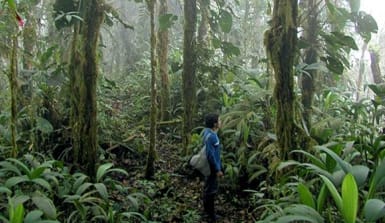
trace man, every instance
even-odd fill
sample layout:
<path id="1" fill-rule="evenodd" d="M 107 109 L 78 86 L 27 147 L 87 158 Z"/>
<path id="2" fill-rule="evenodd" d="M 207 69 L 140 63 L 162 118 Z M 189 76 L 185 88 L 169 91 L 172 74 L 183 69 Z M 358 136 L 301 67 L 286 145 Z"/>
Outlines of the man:
<path id="1" fill-rule="evenodd" d="M 203 201 L 205 213 L 208 215 L 210 222 L 215 222 L 219 218 L 215 213 L 214 203 L 215 197 L 218 191 L 218 178 L 222 178 L 223 176 L 221 158 L 221 148 L 219 139 L 217 133 L 221 125 L 218 114 L 208 114 L 205 118 L 205 127 L 206 127 L 203 131 L 203 138 L 206 148 L 206 155 L 210 166 L 211 174 L 205 178 Z"/>

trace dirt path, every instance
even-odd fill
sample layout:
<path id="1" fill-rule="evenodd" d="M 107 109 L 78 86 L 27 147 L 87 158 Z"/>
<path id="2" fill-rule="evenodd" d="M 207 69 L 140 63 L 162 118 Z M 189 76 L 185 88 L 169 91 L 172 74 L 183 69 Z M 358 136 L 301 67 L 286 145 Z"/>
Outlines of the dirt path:
<path id="1" fill-rule="evenodd" d="M 200 222 L 204 223 L 202 202 L 201 200 L 202 196 L 203 180 L 197 175 L 192 174 L 185 165 L 186 161 L 180 159 L 178 154 L 176 148 L 164 148 L 159 151 L 159 167 L 160 175 L 167 173 L 171 179 L 171 184 L 174 188 L 176 195 L 173 197 L 175 202 L 180 202 L 179 217 L 173 222 Z M 253 221 L 245 219 L 244 215 L 245 211 L 238 209 L 235 204 L 231 202 L 232 199 L 236 200 L 236 196 L 226 189 L 221 187 L 216 200 L 216 205 L 217 213 L 222 217 L 219 223 L 246 222 L 253 222 Z M 189 221 L 183 213 L 194 213 L 196 218 L 190 220 L 196 220 L 194 221 Z"/>
<path id="2" fill-rule="evenodd" d="M 150 202 L 144 205 L 140 210 L 153 222 L 188 223 L 206 223 L 203 217 L 202 196 L 203 181 L 197 175 L 193 175 L 184 165 L 188 161 L 181 160 L 178 149 L 172 146 L 166 146 L 158 149 L 158 158 L 156 162 L 156 175 L 154 180 L 150 181 L 144 179 L 143 176 L 145 161 L 145 156 L 140 157 L 136 156 L 125 159 L 122 164 L 128 170 L 130 176 L 124 179 L 126 185 L 132 193 L 138 193 L 146 195 L 150 198 Z M 217 223 L 248 223 L 254 222 L 248 215 L 246 210 L 239 205 L 239 198 L 237 194 L 229 189 L 226 189 L 220 186 L 220 191 L 216 200 L 216 204 L 217 214 L 223 217 Z"/>

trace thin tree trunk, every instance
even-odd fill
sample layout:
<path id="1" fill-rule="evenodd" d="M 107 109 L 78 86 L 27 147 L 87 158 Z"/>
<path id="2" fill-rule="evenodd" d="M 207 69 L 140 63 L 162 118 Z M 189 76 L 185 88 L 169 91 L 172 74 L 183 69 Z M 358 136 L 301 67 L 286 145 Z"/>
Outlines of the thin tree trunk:
<path id="1" fill-rule="evenodd" d="M 358 100 L 360 99 L 360 95 L 361 91 L 363 77 L 365 69 L 365 67 L 364 56 L 367 49 L 368 44 L 366 41 L 363 46 L 361 51 L 361 55 L 359 63 L 359 74 L 357 82 L 357 86 L 356 99 Z"/>
<path id="2" fill-rule="evenodd" d="M 277 105 L 276 133 L 279 146 L 281 150 L 281 159 L 286 159 L 290 150 L 294 148 L 295 143 L 294 104 L 294 100 L 295 98 L 293 89 L 294 77 L 294 71 L 293 66 L 296 55 L 297 33 L 297 24 L 298 2 L 297 0 L 274 0 L 273 16 L 270 29 L 265 32 L 265 44 L 268 57 L 274 70 L 276 83 L 274 91 L 274 94 Z"/>
<path id="3" fill-rule="evenodd" d="M 169 34 L 168 29 L 163 30 L 159 30 L 158 33 L 159 39 L 158 52 L 159 68 L 161 80 L 161 85 L 160 116 L 160 120 L 164 121 L 170 119 L 170 111 L 169 113 L 170 105 L 170 85 L 168 71 L 168 54 Z M 167 14 L 168 9 L 167 4 L 167 0 L 160 0 L 160 4 L 159 13 L 160 16 Z"/>
<path id="4" fill-rule="evenodd" d="M 156 129 L 157 115 L 156 94 L 157 96 L 156 87 L 156 66 L 157 68 L 156 59 L 156 44 L 155 21 L 155 4 L 156 0 L 147 0 L 147 5 L 150 12 L 151 42 L 151 103 L 150 126 L 150 145 L 148 153 L 145 177 L 149 179 L 153 178 L 155 171 L 154 165 L 156 154 Z"/>
<path id="5" fill-rule="evenodd" d="M 193 120 L 195 111 L 196 103 L 196 47 L 196 25 L 197 23 L 196 0 L 184 0 L 184 15 L 185 19 L 184 24 L 184 35 L 183 58 L 183 73 L 182 77 L 183 99 L 183 106 L 184 110 L 183 121 L 183 129 L 182 142 L 183 150 L 184 154 L 188 154 L 188 146 L 191 140 L 191 133 L 193 126 Z"/>
<path id="6" fill-rule="evenodd" d="M 378 52 L 374 51 L 375 50 L 370 50 L 369 53 L 370 53 L 371 63 L 371 69 L 373 77 L 374 83 L 377 84 L 383 83 L 384 81 L 381 74 L 381 70 L 379 65 L 380 61 L 379 55 Z"/>
<path id="7" fill-rule="evenodd" d="M 10 70 L 8 76 L 10 85 L 11 97 L 11 125 L 10 123 L 11 131 L 11 145 L 12 143 L 11 157 L 16 158 L 18 154 L 18 148 L 16 138 L 17 140 L 17 127 L 16 129 L 17 121 L 17 104 L 18 86 L 17 81 L 18 71 L 17 66 L 18 62 L 17 58 L 18 40 L 17 34 L 12 37 L 11 59 L 10 68 Z"/>
<path id="8" fill-rule="evenodd" d="M 72 46 L 72 56 L 69 69 L 71 90 L 72 109 L 71 114 L 72 135 L 73 139 L 74 161 L 81 166 L 85 168 L 89 176 L 94 177 L 96 172 L 96 166 L 98 161 L 97 130 L 97 113 L 96 90 L 98 71 L 98 63 L 97 52 L 98 40 L 100 29 L 104 16 L 104 0 L 89 0 L 85 1 L 80 1 L 80 14 L 84 21 L 82 22 L 77 22 L 74 28 L 74 34 Z"/>
<path id="9" fill-rule="evenodd" d="M 199 46 L 208 48 L 209 43 L 209 39 L 208 41 L 209 33 L 209 9 L 210 1 L 208 0 L 199 0 L 200 7 L 201 19 L 199 26 L 197 39 Z"/>
<path id="10" fill-rule="evenodd" d="M 304 3 L 307 4 L 307 18 L 304 30 L 304 40 L 310 45 L 305 51 L 305 57 L 304 62 L 309 65 L 318 62 L 317 43 L 317 37 L 319 28 L 318 23 L 317 14 L 318 5 L 316 0 L 308 0 Z M 310 130 L 311 128 L 312 108 L 314 93 L 314 80 L 316 76 L 317 72 L 316 70 L 308 70 L 306 74 L 302 74 L 302 103 L 304 108 L 303 115 L 304 121 L 307 129 Z"/>

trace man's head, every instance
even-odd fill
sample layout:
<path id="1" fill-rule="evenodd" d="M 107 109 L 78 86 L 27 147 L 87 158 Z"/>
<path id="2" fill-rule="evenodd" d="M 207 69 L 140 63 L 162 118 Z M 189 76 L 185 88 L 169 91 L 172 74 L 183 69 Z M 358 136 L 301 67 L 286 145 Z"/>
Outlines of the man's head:
<path id="1" fill-rule="evenodd" d="M 219 115 L 217 114 L 212 114 L 214 113 L 210 114 L 209 114 L 205 116 L 205 127 L 213 129 L 215 128 L 219 128 L 220 121 L 219 120 Z"/>

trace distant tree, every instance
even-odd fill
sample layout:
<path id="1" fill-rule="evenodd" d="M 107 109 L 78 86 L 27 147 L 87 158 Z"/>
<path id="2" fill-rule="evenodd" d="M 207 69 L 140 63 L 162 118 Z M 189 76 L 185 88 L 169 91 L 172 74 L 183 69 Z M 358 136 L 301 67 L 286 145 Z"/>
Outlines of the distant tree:
<path id="1" fill-rule="evenodd" d="M 146 167 L 145 176 L 147 179 L 151 179 L 154 175 L 155 169 L 154 165 L 156 156 L 156 136 L 157 114 L 157 109 L 156 98 L 157 94 L 156 83 L 156 72 L 157 66 L 156 55 L 156 44 L 155 21 L 155 8 L 156 0 L 147 0 L 147 6 L 150 13 L 151 45 L 151 101 L 150 124 L 150 142 L 147 159 L 147 163 Z"/>
<path id="2" fill-rule="evenodd" d="M 85 168 L 89 176 L 95 176 L 96 167 L 98 160 L 97 129 L 97 110 L 96 93 L 98 70 L 98 39 L 101 25 L 104 18 L 104 0 L 89 0 L 85 1 L 79 1 L 79 14 L 83 21 L 78 20 L 74 21 L 74 27 L 71 54 L 71 58 L 69 68 L 71 95 L 71 115 L 72 143 L 74 154 L 74 161 L 81 166 Z"/>
<path id="3" fill-rule="evenodd" d="M 303 36 L 303 41 L 307 41 L 306 42 L 308 46 L 304 51 L 304 62 L 308 65 L 314 64 L 318 62 L 318 35 L 320 30 L 318 20 L 318 1 L 314 0 L 302 1 L 305 6 L 306 16 L 304 27 Z M 314 93 L 314 79 L 316 78 L 317 70 L 315 69 L 310 69 L 301 75 L 301 81 L 302 102 L 303 106 L 303 116 L 307 129 L 311 130 L 311 120 L 312 108 Z"/>
<path id="4" fill-rule="evenodd" d="M 384 81 L 382 77 L 381 70 L 379 64 L 380 64 L 380 60 L 379 53 L 373 49 L 370 49 L 369 51 L 370 55 L 371 63 L 370 65 L 374 82 L 376 84 L 380 84 L 384 83 Z"/>
<path id="5" fill-rule="evenodd" d="M 160 113 L 160 120 L 168 120 L 170 117 L 169 108 L 170 110 L 170 84 L 168 70 L 168 54 L 169 34 L 167 26 L 159 29 L 158 34 L 159 43 L 158 46 L 158 56 L 161 87 Z M 160 0 L 159 15 L 160 18 L 165 18 L 167 14 L 168 8 L 167 4 L 167 0 Z"/>
<path id="6" fill-rule="evenodd" d="M 183 53 L 183 73 L 182 78 L 183 106 L 184 110 L 183 119 L 183 128 L 182 141 L 183 151 L 186 155 L 188 152 L 188 145 L 191 140 L 191 133 L 193 126 L 193 121 L 195 112 L 196 104 L 196 59 L 196 35 L 197 13 L 196 0 L 184 0 L 184 30 Z"/>

